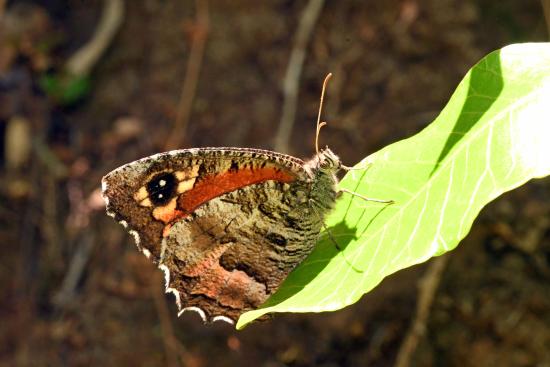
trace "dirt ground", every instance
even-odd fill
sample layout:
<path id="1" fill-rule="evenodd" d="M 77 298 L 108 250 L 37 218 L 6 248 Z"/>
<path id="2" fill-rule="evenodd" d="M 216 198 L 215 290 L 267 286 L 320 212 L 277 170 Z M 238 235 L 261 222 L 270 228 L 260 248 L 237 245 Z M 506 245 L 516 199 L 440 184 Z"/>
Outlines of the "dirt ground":
<path id="1" fill-rule="evenodd" d="M 71 56 L 91 38 L 102 11 L 103 1 L 53 0 L 30 2 L 0 0 L 0 139 L 2 145 L 0 163 L 0 365 L 11 366 L 288 366 L 392 366 L 415 313 L 419 282 L 428 264 L 397 272 L 353 306 L 333 313 L 276 315 L 271 321 L 256 323 L 239 332 L 224 322 L 205 327 L 194 312 L 178 317 L 171 295 L 164 296 L 162 275 L 136 249 L 131 237 L 105 213 L 99 190 L 101 176 L 122 164 L 165 149 L 177 131 L 177 147 L 222 146 L 273 148 L 284 102 L 283 81 L 306 1 L 213 1 L 127 0 L 120 30 L 91 72 L 86 91 L 69 101 L 45 89 L 43 75 L 60 75 Z M 326 73 L 333 72 L 323 115 L 329 123 L 320 138 L 349 165 L 388 144 L 418 132 L 437 115 L 466 71 L 486 53 L 511 43 L 547 40 L 547 28 L 539 1 L 443 0 L 340 1 L 325 1 L 305 49 L 305 61 L 298 83 L 298 108 L 285 153 L 307 158 L 312 155 L 320 85 Z M 476 221 L 470 235 L 450 254 L 431 308 L 424 335 L 408 361 L 415 366 L 550 366 L 550 180 L 534 181 L 490 204 Z M 181 111 L 191 101 L 188 119 Z M 175 120 L 186 121 L 183 128 L 174 127 Z"/>

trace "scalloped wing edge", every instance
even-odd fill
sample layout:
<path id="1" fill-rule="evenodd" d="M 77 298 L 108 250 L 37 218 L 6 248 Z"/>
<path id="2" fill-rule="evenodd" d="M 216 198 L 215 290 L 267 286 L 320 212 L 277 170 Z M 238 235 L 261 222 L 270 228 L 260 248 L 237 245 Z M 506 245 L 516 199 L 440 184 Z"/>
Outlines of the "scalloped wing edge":
<path id="1" fill-rule="evenodd" d="M 221 321 L 234 325 L 235 321 L 224 315 L 218 315 L 212 316 L 209 320 L 204 310 L 196 306 L 182 307 L 180 293 L 176 288 L 170 286 L 171 277 L 170 272 L 167 266 L 163 264 L 159 264 L 158 267 L 164 274 L 165 284 L 165 293 L 171 293 L 175 296 L 175 301 L 178 311 L 177 317 L 188 311 L 196 312 L 200 317 L 204 323 L 211 323 Z M 127 221 L 123 220 L 118 220 L 116 217 L 116 213 L 109 210 L 109 199 L 105 194 L 107 187 L 107 183 L 102 179 L 102 195 L 105 202 L 107 215 L 113 218 L 127 230 L 134 239 L 137 248 L 146 258 L 151 259 L 151 252 L 147 249 L 141 246 L 141 239 L 139 234 L 135 229 L 130 229 Z"/>

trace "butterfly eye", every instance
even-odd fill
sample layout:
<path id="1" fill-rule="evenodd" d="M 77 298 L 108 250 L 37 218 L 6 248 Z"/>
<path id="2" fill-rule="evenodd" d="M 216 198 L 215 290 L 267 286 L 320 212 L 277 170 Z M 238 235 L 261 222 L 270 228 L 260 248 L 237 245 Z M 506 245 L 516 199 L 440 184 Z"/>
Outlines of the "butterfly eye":
<path id="1" fill-rule="evenodd" d="M 325 169 L 331 168 L 332 167 L 336 164 L 335 163 L 331 157 L 327 156 L 325 156 L 323 161 L 321 163 L 321 167 Z"/>
<path id="2" fill-rule="evenodd" d="M 149 198 L 154 205 L 163 205 L 169 202 L 175 194 L 177 186 L 177 180 L 175 176 L 172 172 L 165 172 L 155 176 L 146 184 L 146 188 L 148 193 Z"/>

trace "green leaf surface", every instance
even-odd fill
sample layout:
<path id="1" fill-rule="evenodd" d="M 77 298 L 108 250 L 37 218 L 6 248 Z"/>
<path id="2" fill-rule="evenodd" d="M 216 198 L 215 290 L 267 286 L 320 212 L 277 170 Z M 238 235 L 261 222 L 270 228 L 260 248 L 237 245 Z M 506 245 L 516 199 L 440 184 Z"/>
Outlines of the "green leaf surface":
<path id="1" fill-rule="evenodd" d="M 530 179 L 550 175 L 550 44 L 546 43 L 512 45 L 489 54 L 470 70 L 436 120 L 417 135 L 389 146 L 371 155 L 357 165 L 361 169 L 350 171 L 341 182 L 339 186 L 369 197 L 395 200 L 391 205 L 368 202 L 346 193 L 338 200 L 336 209 L 327 219 L 327 226 L 341 249 L 340 252 L 325 232 L 310 256 L 290 274 L 278 291 L 260 309 L 244 313 L 237 324 L 238 329 L 267 312 L 317 312 L 337 310 L 353 303 L 381 282 L 383 278 L 399 270 L 422 262 L 453 249 L 468 232 L 475 218 L 485 205 L 503 193 L 521 185 Z"/>

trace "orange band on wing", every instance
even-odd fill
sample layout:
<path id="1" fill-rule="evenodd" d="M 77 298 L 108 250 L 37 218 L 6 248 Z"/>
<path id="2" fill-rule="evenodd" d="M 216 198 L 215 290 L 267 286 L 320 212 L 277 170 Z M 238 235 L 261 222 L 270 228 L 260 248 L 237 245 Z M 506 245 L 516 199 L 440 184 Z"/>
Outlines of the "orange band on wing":
<path id="1" fill-rule="evenodd" d="M 162 213 L 160 211 L 156 217 L 167 224 L 163 232 L 163 236 L 168 235 L 172 223 L 179 219 L 187 216 L 202 204 L 214 198 L 224 194 L 246 186 L 263 182 L 270 180 L 287 183 L 294 181 L 296 176 L 287 171 L 272 167 L 250 169 L 248 168 L 243 168 L 236 171 L 228 171 L 220 174 L 203 177 L 196 181 L 195 185 L 189 190 L 181 194 L 177 200 L 177 209 L 173 206 L 163 208 Z"/>
<path id="2" fill-rule="evenodd" d="M 293 174 L 271 167 L 251 169 L 246 168 L 235 171 L 229 171 L 216 175 L 207 176 L 198 180 L 192 189 L 182 194 L 178 201 L 178 209 L 190 214 L 200 205 L 214 198 L 224 194 L 246 186 L 263 182 L 270 180 L 287 183 L 295 180 L 296 178 Z"/>

